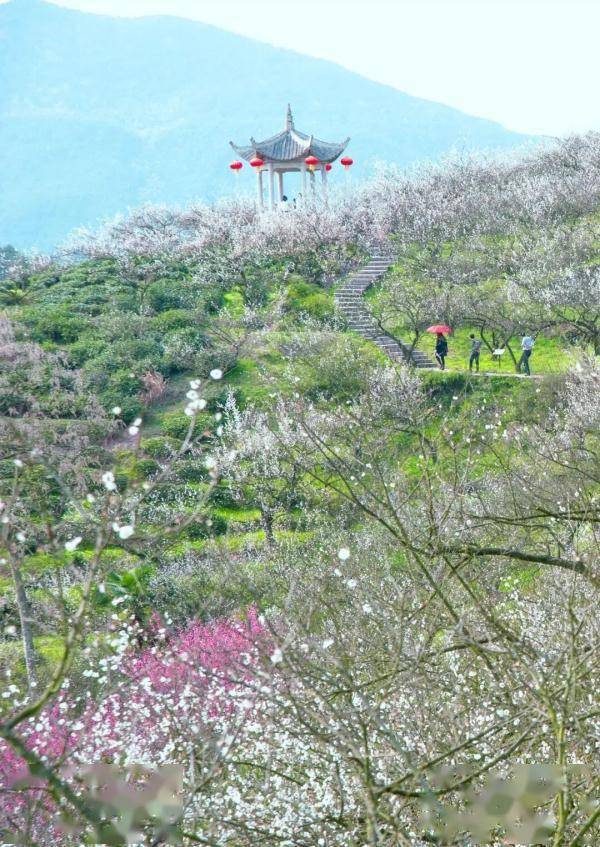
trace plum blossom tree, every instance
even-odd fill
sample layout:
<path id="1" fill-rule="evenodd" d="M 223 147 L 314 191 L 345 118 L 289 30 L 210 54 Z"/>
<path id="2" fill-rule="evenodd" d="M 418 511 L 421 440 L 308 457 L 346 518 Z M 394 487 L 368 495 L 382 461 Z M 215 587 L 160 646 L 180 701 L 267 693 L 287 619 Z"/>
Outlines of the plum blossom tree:
<path id="1" fill-rule="evenodd" d="M 54 622 L 62 635 L 61 653 L 28 693 L 8 678 L 0 699 L 0 834 L 22 833 L 26 843 L 71 846 L 89 841 L 198 844 L 243 847 L 412 847 L 511 843 L 577 847 L 598 841 L 598 646 L 598 367 L 584 358 L 559 386 L 525 386 L 520 411 L 497 399 L 477 404 L 450 381 L 432 388 L 411 371 L 357 356 L 355 343 L 340 344 L 334 362 L 322 361 L 323 379 L 302 393 L 302 375 L 333 349 L 331 338 L 308 332 L 288 348 L 290 385 L 257 410 L 232 403 L 209 418 L 205 384 L 193 379 L 187 397 L 188 432 L 149 478 L 122 475 L 114 456 L 98 451 L 79 464 L 73 445 L 43 440 L 32 419 L 19 422 L 29 440 L 14 441 L 7 421 L 2 444 L 11 473 L 2 477 L 2 548 L 20 569 L 31 551 L 62 557 Z M 518 331 L 516 306 L 567 324 L 594 292 L 593 239 L 580 232 L 569 246 L 574 219 L 593 215 L 600 198 L 600 142 L 591 134 L 518 161 L 458 161 L 412 178 L 387 175 L 349 201 L 263 218 L 245 204 L 181 211 L 143 210 L 91 240 L 85 250 L 114 259 L 137 293 L 140 312 L 147 307 L 146 285 L 175 260 L 193 264 L 198 279 L 208 281 L 213 271 L 229 284 L 260 277 L 272 267 L 303 268 L 323 283 L 365 251 L 396 249 L 400 262 L 414 258 L 408 277 L 465 299 L 448 301 L 448 309 L 467 302 L 475 316 L 486 294 L 485 326 Z M 167 619 L 144 626 L 127 591 L 107 595 L 107 552 L 162 567 L 161 552 L 173 548 L 181 530 L 205 514 L 219 479 L 229 479 L 249 505 L 259 504 L 271 542 L 276 518 L 312 491 L 315 520 L 299 540 L 231 556 L 208 545 L 191 563 L 245 598 L 237 615 L 207 624 L 187 623 L 175 631 Z M 202 466 L 202 484 L 163 509 L 154 499 L 183 456 Z M 140 455 L 143 421 L 133 419 L 133 454 Z M 566 307 L 556 287 L 566 277 L 575 290 Z M 533 416 L 523 411 L 534 391 L 544 392 Z M 93 604 L 100 595 L 111 616 L 99 621 Z M 207 369 L 218 382 L 226 368 L 214 360 Z M 178 770 L 162 781 L 155 771 L 162 766 Z M 36 367 L 46 351 L 30 348 Z M 269 581 L 270 594 L 254 590 Z"/>
<path id="2" fill-rule="evenodd" d="M 263 528 L 269 545 L 275 545 L 274 527 L 278 517 L 288 514 L 298 502 L 300 483 L 300 464 L 290 458 L 289 452 L 283 449 L 277 436 L 272 432 L 265 413 L 252 409 L 241 411 L 237 408 L 234 396 L 230 393 L 224 407 L 223 434 L 216 460 L 221 474 L 233 488 L 235 495 L 242 500 L 250 496 L 260 510 Z"/>

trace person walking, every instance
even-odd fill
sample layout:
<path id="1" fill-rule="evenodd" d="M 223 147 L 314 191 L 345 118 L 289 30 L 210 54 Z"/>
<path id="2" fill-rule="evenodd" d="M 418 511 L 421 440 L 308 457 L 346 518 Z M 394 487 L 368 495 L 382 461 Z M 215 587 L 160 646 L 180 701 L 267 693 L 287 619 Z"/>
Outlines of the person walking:
<path id="1" fill-rule="evenodd" d="M 469 370 L 472 371 L 474 364 L 476 372 L 479 372 L 480 368 L 480 353 L 482 345 L 482 340 L 476 338 L 472 332 L 470 335 L 471 344 L 471 348 L 469 362 Z"/>
<path id="2" fill-rule="evenodd" d="M 437 333 L 437 338 L 435 350 L 435 357 L 441 370 L 445 370 L 445 360 L 448 353 L 448 343 L 443 333 Z"/>
<path id="3" fill-rule="evenodd" d="M 518 372 L 521 373 L 524 368 L 526 375 L 531 375 L 529 362 L 535 342 L 531 336 L 525 335 L 522 340 L 521 346 L 522 354 L 518 364 Z"/>

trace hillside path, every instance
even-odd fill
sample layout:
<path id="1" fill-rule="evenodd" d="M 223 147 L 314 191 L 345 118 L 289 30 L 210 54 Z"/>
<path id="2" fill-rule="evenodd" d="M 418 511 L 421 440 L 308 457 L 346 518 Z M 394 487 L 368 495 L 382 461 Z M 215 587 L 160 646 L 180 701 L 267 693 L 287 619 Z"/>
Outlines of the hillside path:
<path id="1" fill-rule="evenodd" d="M 335 294 L 335 302 L 340 313 L 346 318 L 349 328 L 377 346 L 384 354 L 394 361 L 403 361 L 417 368 L 435 368 L 435 364 L 425 353 L 415 350 L 411 351 L 409 345 L 387 334 L 377 323 L 365 304 L 363 296 L 368 289 L 388 271 L 393 262 L 392 258 L 379 256 L 372 258 L 368 264 L 345 280 Z"/>

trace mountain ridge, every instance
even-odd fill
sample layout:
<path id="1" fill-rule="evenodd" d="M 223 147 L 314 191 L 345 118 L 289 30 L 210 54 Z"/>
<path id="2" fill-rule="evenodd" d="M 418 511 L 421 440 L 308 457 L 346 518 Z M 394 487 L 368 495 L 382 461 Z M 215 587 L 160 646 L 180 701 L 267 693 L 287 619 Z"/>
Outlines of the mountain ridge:
<path id="1" fill-rule="evenodd" d="M 285 50 L 200 22 L 172 16 L 124 18 L 80 12 L 37 0 L 13 0 L 0 6 L 0 84 L 5 94 L 0 98 L 0 167 L 4 189 L 0 212 L 0 240 L 21 247 L 52 248 L 77 226 L 92 225 L 142 203 L 187 203 L 197 199 L 213 200 L 234 191 L 227 165 L 231 159 L 230 140 L 246 145 L 250 135 L 266 137 L 279 129 L 287 102 L 292 101 L 298 128 L 334 142 L 352 136 L 351 153 L 357 161 L 357 176 L 366 175 L 375 159 L 405 165 L 438 158 L 451 150 L 511 149 L 530 139 L 488 120 L 470 116 L 448 106 L 421 99 L 373 81 L 332 62 Z M 245 190 L 252 191 L 253 183 L 246 171 L 240 181 Z"/>

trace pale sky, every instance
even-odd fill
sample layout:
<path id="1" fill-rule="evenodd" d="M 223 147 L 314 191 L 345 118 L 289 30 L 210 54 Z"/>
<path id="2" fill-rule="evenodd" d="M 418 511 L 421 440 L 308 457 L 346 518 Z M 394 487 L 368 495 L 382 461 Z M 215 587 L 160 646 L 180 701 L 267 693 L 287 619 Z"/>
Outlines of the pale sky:
<path id="1" fill-rule="evenodd" d="M 460 108 L 467 113 L 496 120 L 513 130 L 554 135 L 600 129 L 600 67 L 598 41 L 600 30 L 600 0 L 52 0 L 62 5 L 83 10 L 118 15 L 170 14 L 197 19 L 262 41 L 333 61 L 377 81 L 387 83 L 406 92 Z"/>

